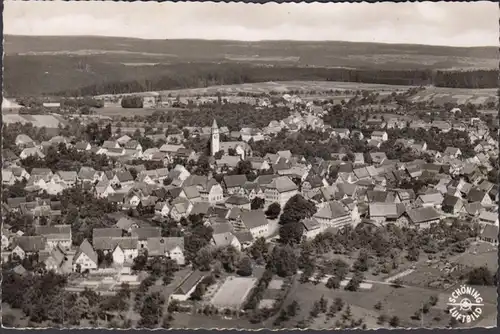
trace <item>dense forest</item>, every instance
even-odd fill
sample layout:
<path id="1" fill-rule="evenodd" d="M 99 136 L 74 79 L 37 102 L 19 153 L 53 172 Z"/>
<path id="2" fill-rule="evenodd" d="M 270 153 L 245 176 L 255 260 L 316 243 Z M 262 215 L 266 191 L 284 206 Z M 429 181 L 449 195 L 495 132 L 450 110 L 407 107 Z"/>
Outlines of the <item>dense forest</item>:
<path id="1" fill-rule="evenodd" d="M 125 66 L 115 59 L 111 62 L 105 62 L 97 56 L 82 57 L 74 56 L 70 57 L 59 55 L 55 56 L 5 56 L 4 90 L 8 96 L 50 95 L 67 96 L 84 96 L 106 94 L 115 94 L 159 90 L 166 90 L 207 87 L 217 85 L 225 85 L 274 81 L 330 81 L 419 86 L 424 85 L 433 85 L 441 87 L 466 88 L 496 88 L 498 84 L 498 70 L 443 70 L 424 68 L 418 69 L 372 65 L 352 67 L 329 67 L 279 64 L 253 64 L 222 61 L 218 62 L 190 62 L 164 63 L 148 66 Z"/>

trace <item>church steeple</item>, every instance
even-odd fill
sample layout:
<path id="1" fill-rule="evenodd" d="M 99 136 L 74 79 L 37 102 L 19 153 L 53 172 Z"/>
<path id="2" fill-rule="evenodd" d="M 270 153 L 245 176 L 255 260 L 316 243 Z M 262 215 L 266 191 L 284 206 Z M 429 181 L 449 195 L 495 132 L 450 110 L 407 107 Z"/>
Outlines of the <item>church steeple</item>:
<path id="1" fill-rule="evenodd" d="M 211 155 L 213 156 L 218 152 L 220 151 L 220 146 L 219 129 L 216 121 L 214 118 L 211 130 Z"/>

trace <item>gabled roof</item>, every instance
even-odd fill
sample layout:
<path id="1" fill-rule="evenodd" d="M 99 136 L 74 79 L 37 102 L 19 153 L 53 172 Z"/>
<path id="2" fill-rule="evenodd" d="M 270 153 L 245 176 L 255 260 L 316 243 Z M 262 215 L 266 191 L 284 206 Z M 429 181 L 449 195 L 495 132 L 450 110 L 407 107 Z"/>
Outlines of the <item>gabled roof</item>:
<path id="1" fill-rule="evenodd" d="M 138 228 L 132 228 L 131 232 L 131 236 L 134 237 L 138 238 L 138 240 L 145 240 L 149 238 L 157 237 L 161 237 L 161 228 L 159 227 L 140 227 Z"/>
<path id="2" fill-rule="evenodd" d="M 348 214 L 344 206 L 340 203 L 336 201 L 332 201 L 327 203 L 324 207 L 314 214 L 314 217 L 325 219 L 335 219 L 343 217 L 348 216 Z"/>
<path id="3" fill-rule="evenodd" d="M 419 199 L 424 203 L 442 204 L 440 203 L 442 203 L 444 199 L 442 194 L 439 192 L 435 192 L 433 193 L 428 193 L 419 195 Z"/>
<path id="4" fill-rule="evenodd" d="M 209 213 L 210 207 L 210 203 L 202 201 L 201 202 L 197 202 L 193 204 L 193 207 L 190 213 L 192 215 L 200 214 L 205 215 L 206 215 Z"/>
<path id="5" fill-rule="evenodd" d="M 268 225 L 268 221 L 263 211 L 261 210 L 254 210 L 250 211 L 242 211 L 240 217 L 242 221 L 246 228 L 250 230 L 251 229 L 263 226 Z"/>
<path id="6" fill-rule="evenodd" d="M 13 241 L 13 248 L 19 246 L 23 251 L 28 252 L 36 252 L 45 249 L 46 238 L 43 236 L 21 236 L 19 237 L 15 237 Z"/>
<path id="7" fill-rule="evenodd" d="M 240 187 L 244 185 L 247 181 L 247 179 L 246 175 L 225 175 L 223 178 L 224 184 L 225 184 L 227 188 Z"/>
<path id="8" fill-rule="evenodd" d="M 482 211 L 479 216 L 479 219 L 483 221 L 490 222 L 490 223 L 495 224 L 499 219 L 498 212 Z"/>
<path id="9" fill-rule="evenodd" d="M 399 218 L 406 210 L 404 204 L 400 203 L 369 203 L 369 213 L 370 217 L 384 217 L 388 218 L 395 219 Z"/>
<path id="10" fill-rule="evenodd" d="M 411 221 L 412 222 L 416 224 L 429 222 L 441 218 L 441 214 L 438 212 L 432 207 L 422 207 L 424 208 L 419 208 L 408 210 L 407 213 Z"/>
<path id="11" fill-rule="evenodd" d="M 134 224 L 136 224 L 138 223 L 134 220 L 130 218 L 126 217 L 121 217 L 117 222 L 115 226 L 118 228 L 119 228 L 126 231 L 127 230 L 131 228 Z"/>
<path id="12" fill-rule="evenodd" d="M 499 228 L 497 225 L 487 224 L 481 232 L 481 237 L 483 238 L 487 238 L 493 240 L 498 240 Z"/>
<path id="13" fill-rule="evenodd" d="M 289 177 L 285 176 L 281 176 L 274 179 L 268 184 L 265 187 L 269 189 L 276 189 L 277 191 L 281 193 L 286 192 L 293 191 L 298 189 L 298 187 Z"/>
<path id="14" fill-rule="evenodd" d="M 79 246 L 78 250 L 73 258 L 75 262 L 82 253 L 83 253 L 87 255 L 95 264 L 98 264 L 98 256 L 92 245 L 91 245 L 87 239 L 84 239 L 80 246 Z"/>
<path id="15" fill-rule="evenodd" d="M 227 204 L 236 205 L 242 205 L 249 204 L 250 202 L 250 200 L 243 196 L 236 195 L 232 195 L 227 199 L 225 203 Z"/>
<path id="16" fill-rule="evenodd" d="M 193 199 L 198 198 L 201 196 L 196 185 L 194 185 L 190 186 L 181 188 L 183 189 L 184 193 L 188 199 Z"/>
<path id="17" fill-rule="evenodd" d="M 480 202 L 472 202 L 464 205 L 464 208 L 466 212 L 467 213 L 474 216 L 479 214 L 484 208 Z"/>
<path id="18" fill-rule="evenodd" d="M 99 237 L 93 239 L 94 249 L 99 250 L 113 250 L 119 246 L 122 250 L 129 249 L 138 249 L 138 238 L 126 237 Z"/>
<path id="19" fill-rule="evenodd" d="M 462 200 L 458 197 L 447 194 L 446 194 L 443 201 L 442 206 L 445 207 L 453 207 L 458 203 L 462 203 L 463 204 Z"/>
<path id="20" fill-rule="evenodd" d="M 307 231 L 311 231 L 317 229 L 321 227 L 320 223 L 315 219 L 313 218 L 309 219 L 304 219 L 302 222 L 303 225 L 305 230 Z"/>
<path id="21" fill-rule="evenodd" d="M 178 294 L 185 295 L 195 287 L 205 276 L 205 274 L 197 270 L 195 271 L 194 271 L 182 281 L 182 282 L 176 289 L 173 294 Z"/>
<path id="22" fill-rule="evenodd" d="M 111 227 L 113 228 L 94 228 L 93 231 L 93 239 L 101 237 L 111 238 L 114 237 L 121 237 L 122 235 L 122 230 L 116 227 Z"/>
<path id="23" fill-rule="evenodd" d="M 149 256 L 164 256 L 166 252 L 169 252 L 178 247 L 183 251 L 184 249 L 184 237 L 163 237 L 153 237 L 147 238 L 147 247 Z"/>
<path id="24" fill-rule="evenodd" d="M 487 196 L 487 192 L 477 189 L 471 189 L 468 194 L 467 199 L 470 202 L 480 202 Z"/>

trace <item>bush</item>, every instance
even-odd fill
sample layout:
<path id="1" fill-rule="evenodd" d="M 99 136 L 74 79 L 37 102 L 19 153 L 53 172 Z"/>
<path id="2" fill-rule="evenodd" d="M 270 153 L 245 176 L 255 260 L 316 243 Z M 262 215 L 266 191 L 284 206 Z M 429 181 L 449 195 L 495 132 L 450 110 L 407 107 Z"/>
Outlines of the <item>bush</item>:
<path id="1" fill-rule="evenodd" d="M 121 103 L 122 108 L 143 108 L 143 101 L 142 97 L 138 96 L 127 96 L 122 98 Z"/>

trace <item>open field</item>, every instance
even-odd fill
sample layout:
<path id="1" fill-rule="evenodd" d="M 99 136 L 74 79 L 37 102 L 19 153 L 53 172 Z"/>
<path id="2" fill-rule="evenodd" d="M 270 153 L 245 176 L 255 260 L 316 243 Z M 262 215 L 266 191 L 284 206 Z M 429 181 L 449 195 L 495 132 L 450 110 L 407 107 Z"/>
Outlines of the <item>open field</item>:
<path id="1" fill-rule="evenodd" d="M 143 116 L 149 116 L 156 112 L 179 111 L 185 110 L 181 108 L 123 108 L 118 105 L 114 106 L 107 106 L 100 108 L 94 109 L 96 114 L 104 116 L 113 117 L 132 117 L 136 115 Z"/>
<path id="2" fill-rule="evenodd" d="M 185 96 L 194 96 L 206 94 L 211 95 L 215 95 L 218 91 L 222 94 L 255 93 L 268 93 L 272 91 L 283 93 L 299 90 L 300 91 L 309 91 L 326 92 L 332 90 L 356 90 L 360 89 L 382 91 L 404 91 L 412 86 L 387 85 L 379 84 L 321 81 L 284 81 L 276 82 L 272 82 L 249 83 L 233 85 L 224 85 L 201 88 L 163 91 L 159 91 L 160 94 L 176 96 L 176 95 Z"/>
<path id="3" fill-rule="evenodd" d="M 224 308 L 239 309 L 244 302 L 247 296 L 257 281 L 258 280 L 254 278 L 240 277 L 233 277 L 231 276 L 226 278 L 225 282 L 221 286 L 219 290 L 212 299 L 211 302 L 215 307 Z"/>
<path id="4" fill-rule="evenodd" d="M 433 101 L 437 105 L 444 105 L 445 103 L 460 104 L 465 104 L 469 103 L 474 104 L 484 104 L 497 101 L 497 89 L 468 89 L 454 88 L 430 87 L 423 91 L 419 92 L 409 99 L 413 102 L 424 102 Z"/>
<path id="5" fill-rule="evenodd" d="M 445 299 L 444 304 L 449 296 L 448 292 L 435 291 L 427 289 L 413 287 L 397 288 L 382 284 L 374 284 L 372 289 L 368 291 L 364 290 L 354 292 L 346 291 L 342 289 L 336 290 L 327 289 L 323 284 L 314 285 L 310 283 L 305 284 L 301 284 L 291 292 L 290 299 L 298 301 L 301 306 L 300 315 L 291 320 L 288 326 L 293 326 L 297 320 L 307 318 L 314 302 L 318 300 L 323 296 L 329 300 L 329 306 L 335 298 L 342 298 L 346 305 L 351 305 L 354 320 L 367 314 L 368 316 L 366 323 L 369 328 L 375 328 L 382 327 L 374 322 L 374 318 L 384 314 L 390 317 L 396 315 L 400 318 L 401 326 L 406 327 L 419 327 L 422 321 L 411 319 L 412 315 L 420 308 L 423 303 L 427 303 L 432 295 L 439 298 L 441 302 L 435 307 L 431 308 L 430 312 L 424 316 L 424 327 L 445 327 L 450 322 L 450 317 L 440 306 Z M 487 304 L 483 310 L 483 315 L 484 319 L 491 318 L 492 313 L 496 314 L 495 304 L 486 301 Z M 323 327 L 321 319 L 316 319 L 314 328 L 319 328 Z M 379 311 L 373 307 L 378 302 L 382 302 L 382 309 Z M 389 326 L 385 323 L 384 327 Z"/>
<path id="6" fill-rule="evenodd" d="M 281 81 L 275 82 L 247 83 L 243 84 L 210 86 L 212 87 L 175 90 L 159 91 L 154 92 L 162 95 L 169 96 L 195 97 L 205 95 L 214 96 L 218 93 L 225 95 L 235 95 L 239 93 L 248 93 L 259 94 L 273 92 L 285 93 L 293 91 L 316 92 L 314 98 L 322 98 L 317 94 L 326 93 L 332 91 L 348 91 L 365 90 L 377 92 L 382 95 L 394 92 L 400 92 L 408 90 L 411 86 L 390 85 L 362 83 L 324 81 Z M 497 101 L 497 93 L 496 89 L 475 89 L 449 88 L 428 86 L 410 98 L 411 102 L 427 102 L 432 100 L 437 105 L 443 105 L 446 103 L 467 104 L 465 103 L 480 104 Z M 134 93 L 134 95 L 145 96 L 151 95 L 151 92 Z M 349 99 L 348 95 L 341 95 L 337 99 Z M 306 95 L 305 100 L 308 99 Z"/>

